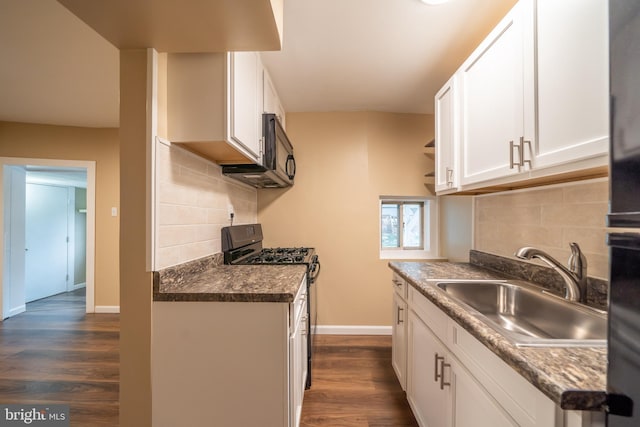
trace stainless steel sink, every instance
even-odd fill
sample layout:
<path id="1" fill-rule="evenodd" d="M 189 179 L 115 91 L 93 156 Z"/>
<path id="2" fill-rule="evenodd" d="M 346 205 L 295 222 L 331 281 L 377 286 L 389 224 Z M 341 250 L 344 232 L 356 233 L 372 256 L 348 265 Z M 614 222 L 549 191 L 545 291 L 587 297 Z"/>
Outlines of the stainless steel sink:
<path id="1" fill-rule="evenodd" d="M 566 347 L 571 346 L 606 346 L 607 317 L 605 312 L 565 300 L 536 287 L 524 284 L 496 281 L 444 281 L 436 283 L 438 287 L 443 290 L 451 297 L 467 306 L 476 313 L 478 318 L 518 346 Z"/>

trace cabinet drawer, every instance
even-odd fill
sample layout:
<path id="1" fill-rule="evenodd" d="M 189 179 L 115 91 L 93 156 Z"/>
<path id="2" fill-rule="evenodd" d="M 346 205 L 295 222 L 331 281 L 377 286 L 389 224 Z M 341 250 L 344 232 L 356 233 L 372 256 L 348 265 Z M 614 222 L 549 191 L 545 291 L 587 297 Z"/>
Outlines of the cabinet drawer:
<path id="1" fill-rule="evenodd" d="M 408 286 L 405 280 L 400 276 L 396 273 L 394 271 L 392 281 L 395 292 L 404 300 L 406 301 L 407 297 L 407 290 Z"/>
<path id="2" fill-rule="evenodd" d="M 414 311 L 418 316 L 434 333 L 442 342 L 446 342 L 447 332 L 447 322 L 448 316 L 443 312 L 416 289 L 411 286 L 408 291 L 408 303 L 412 311 Z"/>

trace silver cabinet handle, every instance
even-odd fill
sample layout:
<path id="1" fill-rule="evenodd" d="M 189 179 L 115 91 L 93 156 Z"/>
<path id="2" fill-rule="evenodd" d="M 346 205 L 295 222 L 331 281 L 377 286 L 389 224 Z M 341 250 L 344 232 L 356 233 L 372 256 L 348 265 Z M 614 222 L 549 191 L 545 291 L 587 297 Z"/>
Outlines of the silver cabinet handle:
<path id="1" fill-rule="evenodd" d="M 403 323 L 403 321 L 401 317 L 401 313 L 404 309 L 398 306 L 397 309 L 397 325 L 400 325 L 398 324 Z"/>
<path id="2" fill-rule="evenodd" d="M 446 185 L 448 186 L 452 186 L 453 184 L 453 170 L 452 168 L 446 167 Z"/>
<path id="3" fill-rule="evenodd" d="M 520 157 L 519 166 L 523 166 L 523 168 L 527 162 L 529 166 L 530 169 L 532 166 L 532 161 L 530 160 L 525 160 L 525 154 L 524 145 L 527 144 L 529 145 L 529 152 L 531 152 L 531 141 L 525 140 L 523 136 L 520 137 L 519 147 L 519 151 Z"/>
<path id="4" fill-rule="evenodd" d="M 440 373 L 439 375 L 438 370 L 439 363 L 444 363 L 444 358 L 443 356 L 439 356 L 438 353 L 435 353 L 435 371 L 434 382 L 438 382 L 442 378 L 442 374 Z"/>
<path id="5" fill-rule="evenodd" d="M 531 141 L 525 140 L 523 136 L 521 136 L 517 145 L 513 140 L 509 142 L 510 154 L 510 169 L 514 169 L 516 167 L 524 167 L 528 163 L 530 170 L 532 167 L 532 161 L 529 159 L 525 161 L 525 144 L 529 144 L 529 152 L 531 152 Z M 518 161 L 515 161 L 514 151 L 516 148 L 518 151 Z"/>
<path id="6" fill-rule="evenodd" d="M 513 140 L 512 139 L 509 143 L 510 155 L 509 157 L 510 161 L 510 169 L 514 169 L 515 167 L 520 165 L 520 162 L 515 162 L 514 157 L 514 151 L 516 148 L 520 149 L 520 146 L 515 144 Z M 519 157 L 521 157 L 520 152 L 519 153 Z"/>
<path id="7" fill-rule="evenodd" d="M 452 366 L 449 364 L 444 362 L 444 358 L 443 356 L 441 363 L 441 373 L 439 378 L 440 380 L 440 389 L 443 390 L 445 386 L 451 386 L 450 382 L 445 382 L 444 379 L 444 372 L 445 368 L 449 368 Z"/>

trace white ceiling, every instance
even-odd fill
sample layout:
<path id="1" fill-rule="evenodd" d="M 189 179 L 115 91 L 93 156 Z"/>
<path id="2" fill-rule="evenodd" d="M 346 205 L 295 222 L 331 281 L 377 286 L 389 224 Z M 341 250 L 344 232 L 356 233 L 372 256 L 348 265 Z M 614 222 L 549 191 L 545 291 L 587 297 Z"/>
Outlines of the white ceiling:
<path id="1" fill-rule="evenodd" d="M 262 56 L 287 111 L 341 111 L 364 110 L 423 113 L 433 112 L 433 95 L 446 79 L 517 0 L 453 0 L 440 6 L 426 6 L 418 0 L 285 0 L 283 50 L 279 52 L 264 52 Z M 119 66 L 118 50 L 91 29 L 55 0 L 0 0 L 0 120 L 97 127 L 118 127 Z"/>
<path id="2" fill-rule="evenodd" d="M 96 127 L 117 127 L 119 120 L 119 51 L 55 0 L 0 0 L 0 120 Z"/>
<path id="3" fill-rule="evenodd" d="M 283 49 L 279 52 L 263 52 L 262 58 L 272 77 L 286 111 L 341 111 L 364 110 L 417 113 L 433 113 L 433 96 L 478 44 L 516 2 L 515 0 L 452 0 L 448 3 L 430 7 L 417 0 L 287 0 L 285 4 Z"/>

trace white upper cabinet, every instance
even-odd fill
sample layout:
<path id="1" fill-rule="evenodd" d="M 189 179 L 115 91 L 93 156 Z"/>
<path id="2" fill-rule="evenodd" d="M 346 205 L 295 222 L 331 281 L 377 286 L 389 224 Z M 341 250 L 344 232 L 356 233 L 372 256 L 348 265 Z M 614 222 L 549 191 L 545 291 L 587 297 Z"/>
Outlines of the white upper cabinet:
<path id="1" fill-rule="evenodd" d="M 457 145 L 458 123 L 455 110 L 457 103 L 456 98 L 457 92 L 456 85 L 457 75 L 454 75 L 440 90 L 435 97 L 435 117 L 436 173 L 435 190 L 441 194 L 457 191 L 458 186 Z"/>
<path id="2" fill-rule="evenodd" d="M 461 95 L 461 106 L 460 111 L 461 129 L 460 142 L 462 166 L 460 177 L 462 186 L 520 172 L 526 166 L 520 166 L 523 153 L 520 144 L 521 137 L 530 142 L 534 136 L 534 107 L 533 103 L 534 85 L 532 65 L 534 52 L 533 39 L 533 6 L 531 0 L 523 0 L 516 5 L 463 64 L 459 70 Z"/>
<path id="3" fill-rule="evenodd" d="M 168 137 L 171 142 L 182 144 L 191 150 L 218 163 L 261 163 L 261 154 L 262 74 L 261 62 L 256 52 L 236 52 L 234 53 L 186 53 L 168 54 L 167 63 L 167 111 Z"/>
<path id="4" fill-rule="evenodd" d="M 261 115 L 259 108 L 262 93 L 261 68 L 259 64 L 260 60 L 256 52 L 235 52 L 228 54 L 229 96 L 227 97 L 229 104 L 228 124 L 227 128 L 228 134 L 228 139 L 245 148 L 253 158 L 259 159 L 261 155 L 261 140 L 262 134 L 261 129 L 258 125 L 258 119 Z"/>
<path id="5" fill-rule="evenodd" d="M 602 155 L 605 161 L 609 143 L 608 15 L 607 2 L 602 0 L 537 0 L 537 80 L 538 108 L 538 141 L 535 154 L 534 167 L 539 168 Z"/>
<path id="6" fill-rule="evenodd" d="M 608 59 L 608 15 L 607 2 L 602 0 L 520 0 L 456 72 L 456 84 L 449 82 L 436 96 L 436 136 L 441 150 L 436 163 L 436 189 L 440 195 L 455 191 L 475 191 L 505 184 L 526 186 L 529 179 L 536 179 L 537 184 L 568 178 L 576 179 L 606 175 L 609 140 Z M 453 185 L 449 179 L 450 156 L 456 157 L 456 147 L 460 156 L 454 162 Z M 448 89 L 456 92 L 453 110 L 448 107 Z M 446 129 L 452 122 L 453 136 L 448 135 Z"/>
<path id="7" fill-rule="evenodd" d="M 284 129 L 285 127 L 285 111 L 282 105 L 276 90 L 269 75 L 268 71 L 264 68 L 263 77 L 263 86 L 264 90 L 263 107 L 263 112 L 276 114 L 277 117 Z"/>

